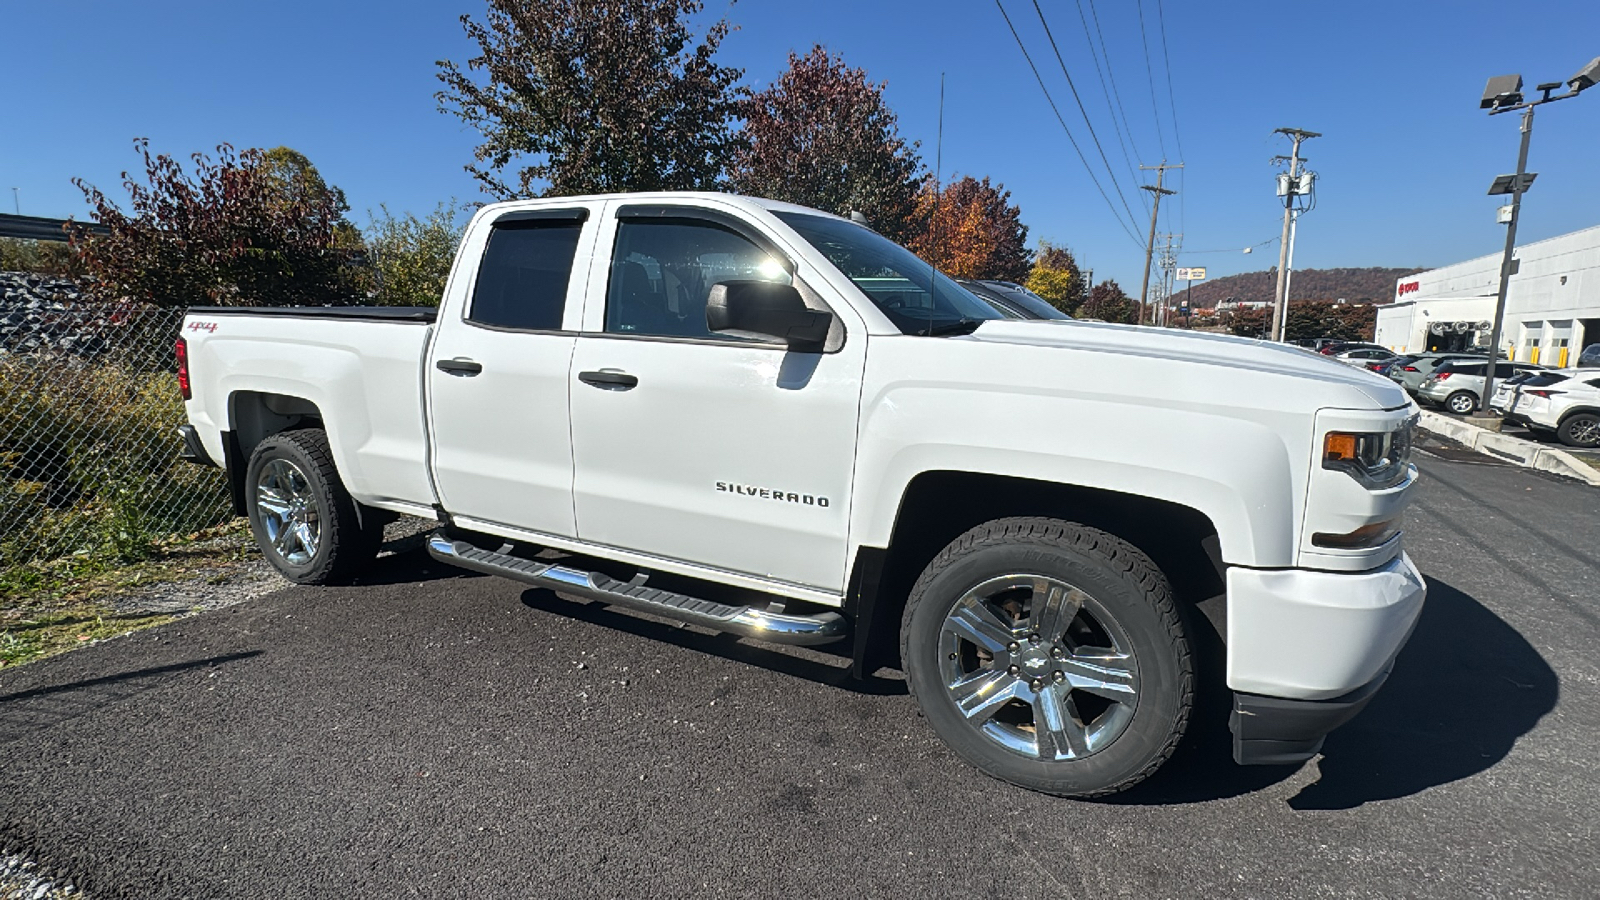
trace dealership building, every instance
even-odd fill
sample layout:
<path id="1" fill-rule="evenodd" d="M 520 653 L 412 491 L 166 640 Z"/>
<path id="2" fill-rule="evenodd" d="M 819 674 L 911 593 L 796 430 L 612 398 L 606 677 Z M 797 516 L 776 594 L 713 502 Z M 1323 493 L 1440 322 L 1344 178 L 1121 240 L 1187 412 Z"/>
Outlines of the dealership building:
<path id="1" fill-rule="evenodd" d="M 1502 350 L 1512 352 L 1517 360 L 1564 366 L 1575 362 L 1582 347 L 1600 343 L 1600 230 L 1599 226 L 1516 247 L 1514 254 L 1515 266 L 1509 285 L 1501 339 Z M 1401 353 L 1486 347 L 1496 302 L 1502 254 L 1498 253 L 1398 279 L 1394 302 L 1379 308 L 1374 342 Z"/>

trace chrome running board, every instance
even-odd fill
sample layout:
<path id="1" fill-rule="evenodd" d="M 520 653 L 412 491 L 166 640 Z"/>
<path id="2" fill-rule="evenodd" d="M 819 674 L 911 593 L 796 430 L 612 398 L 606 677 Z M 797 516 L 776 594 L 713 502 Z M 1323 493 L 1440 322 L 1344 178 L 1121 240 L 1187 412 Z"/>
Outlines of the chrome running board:
<path id="1" fill-rule="evenodd" d="M 845 619 L 839 612 L 827 611 L 809 615 L 797 615 L 744 606 L 734 606 L 649 587 L 637 582 L 623 582 L 605 575 L 492 551 L 436 533 L 429 538 L 429 552 L 435 559 L 455 566 L 528 583 L 538 587 L 631 608 L 717 630 L 778 644 L 811 645 L 830 643 L 847 637 L 849 630 Z"/>

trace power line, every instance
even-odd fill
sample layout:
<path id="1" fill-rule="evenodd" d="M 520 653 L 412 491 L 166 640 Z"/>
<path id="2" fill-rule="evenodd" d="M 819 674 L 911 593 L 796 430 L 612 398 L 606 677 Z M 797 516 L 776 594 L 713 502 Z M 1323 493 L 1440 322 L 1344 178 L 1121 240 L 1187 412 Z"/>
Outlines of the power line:
<path id="1" fill-rule="evenodd" d="M 1119 120 L 1120 98 L 1114 106 L 1107 85 L 1106 69 L 1109 70 L 1110 60 L 1106 59 L 1106 68 L 1102 70 L 1101 61 L 1101 52 L 1096 49 L 1093 35 L 1090 33 L 1088 20 L 1084 13 L 1082 0 L 1075 0 L 1081 23 L 1095 66 L 1102 91 L 1129 172 L 1136 184 L 1141 181 L 1136 172 L 1129 150 L 1128 140 L 1124 136 L 1123 124 L 1127 119 L 1124 111 Z M 1149 204 L 1148 200 L 1142 192 L 1138 195 L 1142 206 L 1147 208 Z"/>
<path id="2" fill-rule="evenodd" d="M 1131 240 L 1138 246 L 1143 246 L 1138 240 L 1133 231 L 1123 219 L 1099 182 L 1092 168 L 1077 143 L 1049 92 L 1038 70 L 1010 19 L 999 0 L 995 0 L 1017 44 L 1040 86 L 1050 107 L 1057 118 L 1095 187 L 1107 204 L 1117 222 Z"/>
<path id="3" fill-rule="evenodd" d="M 1127 201 L 1126 196 L 1106 155 L 1086 111 L 1055 40 L 1037 0 L 1032 0 L 1035 10 L 1065 78 L 1087 128 L 1123 205 L 1131 220 L 1137 221 Z"/>
<path id="4" fill-rule="evenodd" d="M 1165 157 L 1164 137 L 1155 90 L 1153 75 L 1153 70 L 1150 58 L 1148 41 L 1143 14 L 1143 0 L 1139 0 L 1136 4 L 1141 34 L 1141 42 L 1147 69 L 1147 76 L 1158 138 L 1158 142 L 1161 148 L 1162 156 Z"/>
<path id="5" fill-rule="evenodd" d="M 1106 71 L 1118 109 L 1121 113 L 1123 126 L 1126 132 L 1135 157 L 1144 158 L 1138 149 L 1135 136 L 1127 115 L 1116 84 L 1110 55 L 1107 51 L 1096 8 L 1093 0 L 1088 0 L 1091 16 L 1094 22 L 1095 30 L 1100 46 L 1100 55 L 1105 58 Z"/>
<path id="6" fill-rule="evenodd" d="M 1161 0 L 1157 0 L 1158 15 L 1164 63 L 1169 96 L 1169 109 L 1171 122 L 1179 153 L 1180 160 L 1184 155 L 1176 113 L 1175 98 L 1172 83 L 1170 61 L 1164 23 L 1164 10 Z"/>

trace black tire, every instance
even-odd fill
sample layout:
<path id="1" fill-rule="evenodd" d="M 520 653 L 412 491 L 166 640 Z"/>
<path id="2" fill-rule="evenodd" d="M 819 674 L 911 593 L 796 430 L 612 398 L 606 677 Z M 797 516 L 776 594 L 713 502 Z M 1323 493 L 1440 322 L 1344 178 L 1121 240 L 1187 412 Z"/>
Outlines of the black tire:
<path id="1" fill-rule="evenodd" d="M 974 527 L 941 551 L 923 572 L 908 597 L 901 630 L 902 659 L 910 691 L 935 732 L 959 756 L 988 775 L 1019 786 L 1061 796 L 1094 797 L 1123 791 L 1150 776 L 1171 756 L 1185 733 L 1195 693 L 1191 648 L 1166 578 L 1145 554 L 1127 542 L 1099 530 L 1050 518 L 1007 518 Z M 993 613 L 997 603 L 1022 605 L 1008 587 L 1013 578 L 1041 578 L 1082 591 L 1079 610 L 1055 620 L 1034 611 L 1049 605 L 1035 602 L 1040 587 L 1030 589 L 1025 612 L 1013 611 L 1013 641 L 1004 654 L 995 650 L 987 663 L 978 642 L 963 638 L 946 622 L 959 603 L 968 612 L 977 597 L 997 583 L 1001 591 L 982 603 Z M 1101 700 L 1092 686 L 1081 693 L 1078 681 L 1062 682 L 1062 666 L 1076 662 L 1080 653 L 1096 654 L 1095 629 L 1133 658 L 1127 667 L 1134 702 Z M 1062 723 L 1078 723 L 1080 740 L 1111 714 L 1121 723 L 1103 746 L 1063 751 L 1061 738 L 1032 725 L 1033 751 L 1014 747 L 1030 726 L 1012 722 L 1025 708 L 1036 721 L 1052 691 L 1070 718 Z M 952 694 L 971 682 L 980 675 L 1017 682 L 989 693 L 993 697 L 1028 686 L 1029 700 L 1012 699 L 975 725 Z M 1062 639 L 1036 631 L 1024 636 L 1039 620 L 1067 622 Z M 1093 703 L 1108 704 L 1101 713 L 1088 714 Z M 969 653 L 973 671 L 962 675 Z M 1088 637 L 1080 647 L 1073 634 Z M 1066 659 L 1053 654 L 1065 647 Z"/>
<path id="2" fill-rule="evenodd" d="M 1556 433 L 1559 441 L 1568 446 L 1583 448 L 1592 448 L 1600 446 L 1600 414 L 1585 411 L 1572 414 L 1562 420 Z"/>
<path id="3" fill-rule="evenodd" d="M 266 559 L 286 578 L 298 584 L 325 584 L 346 582 L 359 573 L 374 559 L 382 542 L 382 516 L 367 515 L 365 527 L 357 513 L 357 505 L 343 485 L 334 464 L 326 433 L 318 428 L 281 432 L 262 441 L 252 453 L 245 480 L 246 505 L 253 534 Z M 263 473 L 276 463 L 286 463 L 304 479 L 295 483 L 302 489 L 310 512 L 305 514 L 316 528 L 313 552 L 304 553 L 305 544 L 290 536 L 288 551 L 275 544 L 273 531 L 283 534 L 282 521 L 263 507 L 263 492 Z"/>
<path id="4" fill-rule="evenodd" d="M 1477 409 L 1479 396 L 1467 391 L 1456 391 L 1447 397 L 1444 405 L 1450 411 L 1460 415 L 1469 414 Z"/>

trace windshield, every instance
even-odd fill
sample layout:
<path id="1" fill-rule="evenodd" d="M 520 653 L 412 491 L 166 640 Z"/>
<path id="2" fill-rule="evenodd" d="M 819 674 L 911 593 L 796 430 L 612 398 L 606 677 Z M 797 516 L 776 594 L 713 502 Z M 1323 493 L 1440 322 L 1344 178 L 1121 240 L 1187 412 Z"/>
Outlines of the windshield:
<path id="1" fill-rule="evenodd" d="M 848 278 L 904 333 L 923 335 L 957 333 L 951 326 L 1003 318 L 1002 314 L 941 273 L 934 276 L 931 265 L 881 235 L 855 223 L 824 216 L 790 212 L 775 212 L 776 216 L 792 228 Z"/>

